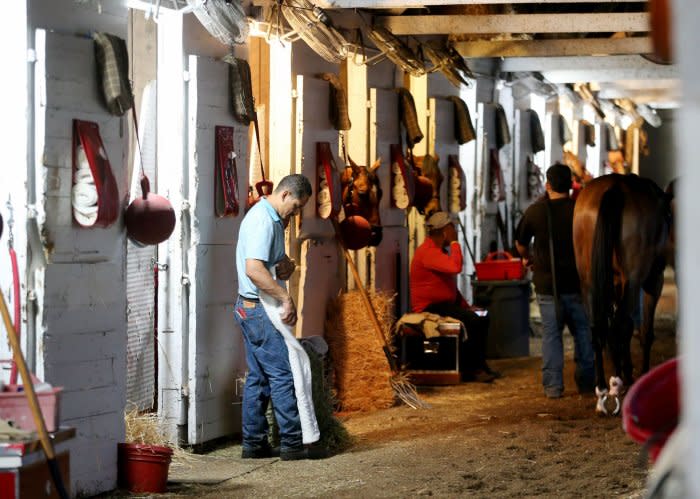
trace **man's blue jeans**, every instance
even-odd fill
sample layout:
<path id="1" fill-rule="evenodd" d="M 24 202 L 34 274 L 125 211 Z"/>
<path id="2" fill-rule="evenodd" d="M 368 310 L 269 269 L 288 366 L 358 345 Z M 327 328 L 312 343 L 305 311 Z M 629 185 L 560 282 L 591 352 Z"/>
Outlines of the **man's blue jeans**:
<path id="1" fill-rule="evenodd" d="M 282 336 L 275 328 L 267 316 L 261 303 L 255 303 L 254 307 L 246 308 L 240 297 L 235 306 L 236 321 L 242 329 L 246 352 L 248 372 L 244 389 L 242 419 L 243 449 L 256 450 L 267 446 L 268 423 L 265 414 L 271 396 L 276 420 L 279 427 L 281 451 L 297 450 L 303 447 L 301 424 L 295 395 L 293 379 L 286 345 Z"/>
<path id="2" fill-rule="evenodd" d="M 538 295 L 537 298 L 543 323 L 543 337 L 542 348 L 543 362 L 542 369 L 543 377 L 542 381 L 545 393 L 549 397 L 560 397 L 564 392 L 563 371 L 564 359 L 562 333 L 564 325 L 567 325 L 574 339 L 575 381 L 580 393 L 586 393 L 593 392 L 595 384 L 594 354 L 590 327 L 580 294 L 563 294 L 559 297 L 560 315 L 561 322 L 558 322 L 553 295 Z"/>

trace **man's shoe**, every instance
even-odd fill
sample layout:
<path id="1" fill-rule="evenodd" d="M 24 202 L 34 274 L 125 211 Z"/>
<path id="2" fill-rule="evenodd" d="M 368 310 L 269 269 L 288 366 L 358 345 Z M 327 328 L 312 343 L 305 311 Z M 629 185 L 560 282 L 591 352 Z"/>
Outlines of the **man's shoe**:
<path id="1" fill-rule="evenodd" d="M 280 452 L 279 447 L 272 448 L 268 446 L 264 446 L 257 448 L 243 448 L 241 457 L 244 459 L 260 459 L 276 457 L 280 456 Z"/>
<path id="2" fill-rule="evenodd" d="M 483 370 L 488 374 L 494 376 L 495 379 L 498 379 L 502 377 L 502 376 L 501 372 L 491 369 L 488 365 L 484 365 Z"/>
<path id="3" fill-rule="evenodd" d="M 544 392 L 545 392 L 546 397 L 550 399 L 555 399 L 562 398 L 563 394 L 563 389 L 555 388 L 545 388 Z"/>
<path id="4" fill-rule="evenodd" d="M 463 382 L 474 382 L 489 383 L 493 382 L 496 377 L 492 374 L 490 374 L 483 370 L 479 370 L 473 372 L 463 373 L 461 378 Z"/>
<path id="5" fill-rule="evenodd" d="M 315 443 L 299 449 L 283 450 L 280 453 L 280 459 L 283 461 L 289 461 L 307 459 L 323 459 L 328 457 L 328 449 L 319 444 Z"/>

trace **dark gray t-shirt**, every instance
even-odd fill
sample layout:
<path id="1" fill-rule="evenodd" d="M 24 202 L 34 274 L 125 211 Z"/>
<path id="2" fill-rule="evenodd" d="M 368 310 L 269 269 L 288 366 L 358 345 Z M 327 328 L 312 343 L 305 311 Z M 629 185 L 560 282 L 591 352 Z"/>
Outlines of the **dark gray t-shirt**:
<path id="1" fill-rule="evenodd" d="M 534 242 L 532 256 L 534 267 L 533 283 L 538 294 L 553 295 L 552 276 L 549 249 L 549 231 L 547 217 L 547 201 L 544 196 L 528 207 L 518 226 L 516 236 L 519 243 L 524 246 L 528 246 L 534 236 Z M 573 215 L 575 201 L 569 198 L 563 198 L 550 201 L 552 210 L 553 244 L 554 249 L 557 281 L 557 290 L 559 294 L 580 293 L 580 284 L 575 262 L 572 231 Z"/>

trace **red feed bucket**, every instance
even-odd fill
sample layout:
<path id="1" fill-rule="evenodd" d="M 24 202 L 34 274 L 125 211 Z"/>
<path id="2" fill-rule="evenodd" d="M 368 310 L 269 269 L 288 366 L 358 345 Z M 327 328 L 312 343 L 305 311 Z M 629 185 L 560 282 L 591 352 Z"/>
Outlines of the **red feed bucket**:
<path id="1" fill-rule="evenodd" d="M 666 441 L 677 425 L 680 414 L 680 402 L 677 363 L 677 357 L 656 367 L 640 378 L 631 388 L 623 402 L 623 427 L 629 436 L 638 443 L 647 445 L 651 461 L 655 462 Z"/>
<path id="2" fill-rule="evenodd" d="M 169 466 L 173 450 L 168 447 L 123 443 L 118 443 L 118 479 L 120 488 L 133 492 L 142 492 L 165 493 L 166 489 Z"/>

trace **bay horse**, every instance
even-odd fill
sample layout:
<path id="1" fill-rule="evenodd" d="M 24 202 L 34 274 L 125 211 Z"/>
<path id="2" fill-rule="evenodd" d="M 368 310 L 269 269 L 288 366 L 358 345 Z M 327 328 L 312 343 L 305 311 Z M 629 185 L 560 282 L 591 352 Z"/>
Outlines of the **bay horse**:
<path id="1" fill-rule="evenodd" d="M 591 323 L 593 344 L 595 353 L 597 412 L 607 414 L 606 403 L 609 396 L 618 405 L 612 412 L 618 414 L 623 381 L 628 385 L 633 382 L 630 344 L 633 332 L 633 315 L 639 308 L 640 289 L 644 291 L 641 336 L 643 355 L 642 373 L 649 370 L 651 348 L 654 338 L 654 321 L 655 309 L 662 289 L 664 268 L 673 260 L 673 219 L 671 211 L 671 197 L 663 192 L 653 181 L 633 175 L 609 174 L 590 181 L 579 195 L 575 205 L 573 225 L 573 242 L 582 295 L 587 306 Z M 611 387 L 608 393 L 603 364 L 603 349 L 607 344 L 617 376 L 611 378 Z"/>

